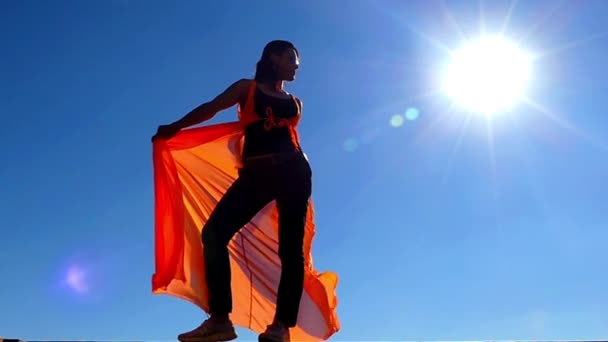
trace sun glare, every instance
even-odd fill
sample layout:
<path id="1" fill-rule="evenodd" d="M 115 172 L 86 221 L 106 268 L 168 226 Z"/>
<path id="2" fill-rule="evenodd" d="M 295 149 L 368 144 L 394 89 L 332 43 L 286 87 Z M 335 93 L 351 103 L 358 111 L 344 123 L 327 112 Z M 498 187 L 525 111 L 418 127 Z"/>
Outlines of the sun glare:
<path id="1" fill-rule="evenodd" d="M 529 54 L 518 47 L 514 43 L 503 37 L 483 37 L 476 41 L 470 42 L 449 54 L 451 58 L 443 76 L 443 90 L 456 106 L 477 113 L 491 115 L 508 109 L 522 99 L 525 93 L 530 76 L 531 60 Z"/>

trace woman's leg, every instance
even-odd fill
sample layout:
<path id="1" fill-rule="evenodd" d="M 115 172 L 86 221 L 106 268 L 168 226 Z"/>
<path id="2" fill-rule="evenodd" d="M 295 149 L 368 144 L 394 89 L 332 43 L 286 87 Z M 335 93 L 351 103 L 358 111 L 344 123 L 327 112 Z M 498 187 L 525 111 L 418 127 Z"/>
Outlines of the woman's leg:
<path id="1" fill-rule="evenodd" d="M 234 235 L 247 223 L 266 205 L 273 199 L 273 194 L 257 179 L 248 173 L 244 171 L 223 196 L 211 214 L 202 231 L 202 237 L 205 261 L 206 277 L 209 293 L 209 302 L 211 315 L 221 317 L 227 317 L 232 310 L 231 273 L 228 250 L 227 246 Z"/>
<path id="2" fill-rule="evenodd" d="M 279 255 L 282 266 L 282 271 L 278 288 L 275 319 L 288 327 L 296 326 L 300 302 L 303 290 L 304 274 L 304 240 L 305 228 L 309 199 L 311 195 L 311 175 L 307 163 L 304 167 L 296 165 L 296 171 L 288 173 L 284 176 L 289 178 L 282 182 L 284 186 L 277 196 L 277 206 L 279 217 Z"/>

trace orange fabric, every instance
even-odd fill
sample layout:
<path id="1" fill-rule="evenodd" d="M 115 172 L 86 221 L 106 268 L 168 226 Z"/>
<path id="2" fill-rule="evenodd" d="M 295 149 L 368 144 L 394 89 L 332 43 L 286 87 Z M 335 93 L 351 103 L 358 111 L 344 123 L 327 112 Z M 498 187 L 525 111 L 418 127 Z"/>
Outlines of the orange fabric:
<path id="1" fill-rule="evenodd" d="M 253 112 L 252 101 L 248 101 L 245 110 L 238 109 L 239 121 L 183 130 L 167 141 L 157 140 L 153 141 L 153 157 L 155 200 L 155 272 L 152 278 L 152 293 L 170 295 L 189 301 L 208 313 L 208 297 L 203 260 L 202 228 L 214 207 L 237 176 L 237 169 L 241 164 L 242 143 L 246 124 L 257 118 Z M 278 217 L 275 203 L 271 202 L 234 236 L 229 245 L 229 250 L 232 272 L 233 311 L 230 317 L 236 325 L 247 328 L 259 333 L 271 322 L 274 316 L 277 289 L 281 271 L 278 253 Z M 292 329 L 292 339 L 297 340 L 326 340 L 339 330 L 340 325 L 336 312 L 337 301 L 336 290 L 338 278 L 334 272 L 319 273 L 313 266 L 311 248 L 315 229 L 313 204 L 310 200 L 307 220 L 304 246 L 305 254 L 305 281 L 297 326 Z M 252 84 L 251 99 L 255 85 Z"/>

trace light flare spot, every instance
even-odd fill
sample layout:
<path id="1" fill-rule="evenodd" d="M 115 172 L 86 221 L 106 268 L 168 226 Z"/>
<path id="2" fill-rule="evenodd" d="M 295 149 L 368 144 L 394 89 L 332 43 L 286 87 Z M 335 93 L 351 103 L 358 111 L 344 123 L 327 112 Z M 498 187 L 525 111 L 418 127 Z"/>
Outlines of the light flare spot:
<path id="1" fill-rule="evenodd" d="M 396 114 L 394 115 L 393 115 L 390 121 L 391 126 L 395 127 L 399 127 L 403 125 L 404 123 L 404 118 L 402 115 Z"/>
<path id="2" fill-rule="evenodd" d="M 78 293 L 83 294 L 88 292 L 89 288 L 86 279 L 86 271 L 77 265 L 73 265 L 68 268 L 65 277 L 65 281 L 68 286 L 73 290 Z"/>
<path id="3" fill-rule="evenodd" d="M 409 107 L 405 113 L 406 120 L 407 119 L 411 121 L 418 119 L 419 113 L 418 109 L 411 107 L 410 109 Z"/>

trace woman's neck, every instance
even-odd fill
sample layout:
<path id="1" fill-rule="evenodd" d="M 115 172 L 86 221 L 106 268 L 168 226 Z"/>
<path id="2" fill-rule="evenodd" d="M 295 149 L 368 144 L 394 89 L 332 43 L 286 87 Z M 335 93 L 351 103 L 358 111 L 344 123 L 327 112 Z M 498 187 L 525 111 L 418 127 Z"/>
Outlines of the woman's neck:
<path id="1" fill-rule="evenodd" d="M 284 82 L 282 81 L 275 81 L 273 87 L 274 90 L 278 92 L 284 92 Z"/>
<path id="2" fill-rule="evenodd" d="M 268 81 L 262 82 L 265 88 L 280 94 L 284 94 L 285 93 L 284 88 L 284 82 L 280 80 L 278 81 Z"/>

